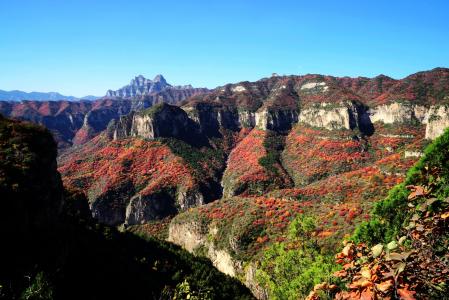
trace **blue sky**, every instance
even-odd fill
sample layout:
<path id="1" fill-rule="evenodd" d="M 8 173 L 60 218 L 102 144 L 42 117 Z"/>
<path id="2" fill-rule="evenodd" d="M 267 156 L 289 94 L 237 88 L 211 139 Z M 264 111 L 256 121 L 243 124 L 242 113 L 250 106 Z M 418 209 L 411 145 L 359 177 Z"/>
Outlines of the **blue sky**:
<path id="1" fill-rule="evenodd" d="M 343 76 L 374 76 L 382 73 L 399 79 L 417 71 L 430 69 L 438 66 L 449 67 L 449 0 L 422 1 L 399 0 L 353 1 L 279 1 L 250 0 L 204 1 L 162 1 L 136 0 L 132 1 L 56 0 L 0 0 L 0 89 L 8 90 L 17 89 L 28 91 L 57 91 L 67 95 L 83 96 L 88 94 L 103 95 L 108 88 L 116 89 L 128 83 L 132 77 L 141 74 L 150 78 L 161 72 L 171 84 L 191 84 L 195 86 L 212 88 L 230 82 L 261 79 L 275 72 L 282 74 L 297 74 L 316 73 Z"/>

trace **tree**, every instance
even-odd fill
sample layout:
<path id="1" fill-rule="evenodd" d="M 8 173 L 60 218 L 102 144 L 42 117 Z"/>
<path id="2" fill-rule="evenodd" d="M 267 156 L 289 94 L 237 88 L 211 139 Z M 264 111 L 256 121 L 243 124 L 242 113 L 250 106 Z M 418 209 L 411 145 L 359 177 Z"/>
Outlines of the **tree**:
<path id="1" fill-rule="evenodd" d="M 316 222 L 313 218 L 301 215 L 291 223 L 288 233 L 289 239 L 285 242 L 273 244 L 266 252 L 260 267 L 257 272 L 257 278 L 259 282 L 268 289 L 271 299 L 292 299 L 305 298 L 313 287 L 317 284 L 324 281 L 329 281 L 336 267 L 334 263 L 332 255 L 322 255 L 315 239 Z"/>

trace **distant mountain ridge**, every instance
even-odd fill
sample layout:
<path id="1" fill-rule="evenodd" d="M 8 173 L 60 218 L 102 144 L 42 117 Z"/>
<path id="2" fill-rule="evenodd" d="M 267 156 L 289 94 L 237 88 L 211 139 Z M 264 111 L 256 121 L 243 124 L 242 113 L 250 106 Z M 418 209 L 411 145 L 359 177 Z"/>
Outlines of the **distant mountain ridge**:
<path id="1" fill-rule="evenodd" d="M 160 92 L 166 89 L 181 90 L 191 89 L 194 88 L 190 85 L 178 86 L 173 86 L 166 81 L 162 75 L 158 74 L 151 80 L 146 78 L 142 75 L 137 76 L 131 80 L 130 84 L 123 87 L 117 90 L 108 90 L 105 97 L 111 97 L 130 98 L 149 95 Z"/>
<path id="2" fill-rule="evenodd" d="M 142 76 L 137 76 L 131 81 L 131 85 L 143 87 L 142 92 L 138 94 L 133 91 L 134 97 L 110 96 L 103 97 L 89 101 L 94 96 L 87 96 L 81 99 L 66 97 L 56 93 L 52 93 L 52 100 L 22 100 L 18 101 L 10 100 L 0 101 L 0 113 L 7 117 L 34 122 L 45 126 L 51 130 L 60 148 L 68 147 L 74 144 L 81 144 L 105 129 L 110 121 L 128 113 L 145 109 L 155 104 L 164 102 L 176 105 L 193 96 L 210 92 L 204 88 L 194 88 L 190 85 L 174 87 L 167 83 L 161 74 L 150 80 L 146 79 Z"/>
<path id="3" fill-rule="evenodd" d="M 73 96 L 66 96 L 61 94 L 57 92 L 26 92 L 18 90 L 14 90 L 10 91 L 0 90 L 0 101 L 14 101 L 29 100 L 44 101 L 67 100 L 72 101 L 83 100 L 87 100 L 91 101 L 99 99 L 100 97 L 89 95 L 81 98 Z"/>

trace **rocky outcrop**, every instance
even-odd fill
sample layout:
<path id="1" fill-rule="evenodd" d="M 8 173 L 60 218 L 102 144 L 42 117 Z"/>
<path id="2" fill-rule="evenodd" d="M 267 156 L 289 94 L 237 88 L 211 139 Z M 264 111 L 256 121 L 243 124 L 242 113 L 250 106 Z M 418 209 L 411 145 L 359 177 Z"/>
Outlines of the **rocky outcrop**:
<path id="1" fill-rule="evenodd" d="M 217 105 L 210 104 L 206 103 L 202 103 L 194 106 L 187 106 L 181 107 L 188 115 L 191 120 L 196 123 L 200 133 L 211 137 L 216 136 L 220 136 L 220 128 L 223 128 L 231 130 L 238 130 L 241 126 L 239 118 L 239 114 L 236 108 L 231 106 Z"/>
<path id="2" fill-rule="evenodd" d="M 215 267 L 225 274 L 235 277 L 237 274 L 237 270 L 242 263 L 233 260 L 228 251 L 216 249 L 213 243 L 209 242 L 207 238 L 208 231 L 204 232 L 205 228 L 201 228 L 201 225 L 193 221 L 188 223 L 176 224 L 174 223 L 170 224 L 168 241 L 172 242 L 181 246 L 189 252 L 194 253 L 202 252 L 210 259 Z M 212 227 L 211 231 L 212 235 L 214 231 Z"/>
<path id="3" fill-rule="evenodd" d="M 74 144 L 82 144 L 89 140 L 107 128 L 107 126 L 111 120 L 117 119 L 130 113 L 144 110 L 158 104 L 166 103 L 175 104 L 186 99 L 187 98 L 199 93 L 207 92 L 207 90 L 190 88 L 186 87 L 185 89 L 168 88 L 156 93 L 130 99 L 104 99 L 96 101 L 93 109 L 87 113 L 84 119 L 83 125 L 77 133 L 73 141 Z"/>
<path id="4" fill-rule="evenodd" d="M 425 139 L 434 139 L 442 134 L 447 127 L 449 127 L 449 107 L 444 105 L 434 105 L 427 107 L 407 102 L 406 103 L 400 102 L 396 102 L 390 104 L 377 106 L 369 110 L 369 117 L 372 122 L 381 122 L 385 124 L 406 123 L 411 123 L 415 122 L 419 124 L 425 124 L 426 128 Z"/>
<path id="5" fill-rule="evenodd" d="M 140 137 L 148 139 L 154 139 L 160 137 L 172 137 L 182 139 L 190 134 L 195 134 L 196 128 L 185 112 L 177 106 L 173 106 L 165 103 L 162 103 L 140 112 L 132 113 L 127 116 L 121 117 L 117 123 L 116 128 L 113 134 L 114 139 L 118 139 L 128 137 Z"/>
<path id="6" fill-rule="evenodd" d="M 167 201 L 167 195 L 162 195 L 158 193 L 145 196 L 139 194 L 131 198 L 126 210 L 125 217 L 126 215 L 125 224 L 132 225 L 139 224 L 143 224 L 151 220 L 162 218 L 175 213 L 176 211 L 173 201 Z"/>
<path id="7" fill-rule="evenodd" d="M 117 187 L 108 189 L 105 193 L 97 194 L 93 191 L 89 190 L 87 193 L 88 198 L 92 215 L 98 222 L 112 226 L 116 226 L 125 222 L 126 210 L 131 195 L 135 193 L 134 187 L 131 182 L 123 182 Z M 106 179 L 100 179 L 98 185 L 102 184 L 102 181 L 106 181 Z"/>
<path id="8" fill-rule="evenodd" d="M 134 113 L 135 112 L 131 112 L 130 114 L 125 116 L 121 116 L 118 120 L 110 124 L 110 128 L 112 139 L 116 140 L 125 138 L 129 136 L 130 136 L 131 131 L 133 123 Z"/>
<path id="9" fill-rule="evenodd" d="M 130 105 L 118 107 L 116 106 L 108 106 L 100 107 L 91 110 L 85 115 L 82 127 L 78 130 L 75 136 L 72 141 L 74 145 L 79 145 L 87 142 L 101 131 L 105 130 L 108 124 L 111 120 L 119 118 L 121 114 L 127 114 L 130 109 Z"/>
<path id="10" fill-rule="evenodd" d="M 257 127 L 263 130 L 284 131 L 290 129 L 294 123 L 298 122 L 298 115 L 297 110 L 280 108 L 264 108 L 258 111 L 254 111 L 247 109 L 236 108 L 232 106 L 216 105 L 202 103 L 199 105 L 182 107 L 187 113 L 190 118 L 199 126 L 201 133 L 211 136 L 219 135 L 220 128 L 236 131 L 242 128 L 252 128 Z"/>
<path id="11" fill-rule="evenodd" d="M 425 138 L 429 139 L 434 139 L 443 134 L 444 130 L 449 126 L 449 107 L 445 106 L 433 106 L 428 110 L 427 117 L 427 122 Z"/>
<path id="12" fill-rule="evenodd" d="M 215 245 L 211 242 L 218 231 L 216 227 L 212 224 L 207 227 L 202 226 L 201 224 L 193 220 L 189 222 L 182 222 L 178 223 L 175 218 L 169 226 L 169 234 L 168 241 L 169 241 L 181 246 L 189 252 L 204 255 L 211 260 L 212 264 L 220 271 L 230 276 L 240 278 L 247 287 L 248 287 L 257 299 L 268 299 L 267 291 L 262 288 L 257 284 L 256 277 L 256 269 L 254 265 L 250 263 L 245 267 L 243 262 L 233 258 L 227 250 L 223 249 L 217 249 Z"/>
<path id="13" fill-rule="evenodd" d="M 125 224 L 130 225 L 142 224 L 146 223 L 150 220 L 160 219 L 176 213 L 178 207 L 183 210 L 204 204 L 204 198 L 202 194 L 196 191 L 187 191 L 185 192 L 179 191 L 176 203 L 170 194 L 171 193 L 164 192 L 151 194 L 146 196 L 139 194 L 131 198 L 127 206 L 125 216 Z"/>
<path id="14" fill-rule="evenodd" d="M 298 122 L 298 114 L 297 110 L 289 109 L 269 108 L 265 108 L 255 113 L 255 120 L 256 126 L 260 129 L 264 130 L 283 131 L 291 129 L 293 124 Z"/>
<path id="15" fill-rule="evenodd" d="M 404 158 L 413 157 L 418 157 L 418 158 L 422 156 L 423 156 L 423 152 L 419 151 L 406 151 L 408 150 L 404 151 Z"/>
<path id="16" fill-rule="evenodd" d="M 354 104 L 350 103 L 340 103 L 336 104 L 328 103 L 323 103 L 318 106 L 302 109 L 299 116 L 299 121 L 304 123 L 310 126 L 329 129 L 329 130 L 342 128 L 349 129 L 355 128 L 357 124 L 358 115 L 357 108 Z"/>
<path id="17" fill-rule="evenodd" d="M 256 115 L 254 112 L 247 110 L 239 110 L 238 113 L 238 122 L 242 128 L 252 128 L 256 126 Z"/>
<path id="18" fill-rule="evenodd" d="M 369 114 L 370 114 L 370 118 L 373 123 L 377 122 L 381 122 L 385 124 L 402 123 L 416 121 L 421 123 L 425 122 L 427 115 L 428 111 L 426 107 L 405 102 L 395 102 L 393 103 L 384 105 L 380 105 L 370 109 Z"/>

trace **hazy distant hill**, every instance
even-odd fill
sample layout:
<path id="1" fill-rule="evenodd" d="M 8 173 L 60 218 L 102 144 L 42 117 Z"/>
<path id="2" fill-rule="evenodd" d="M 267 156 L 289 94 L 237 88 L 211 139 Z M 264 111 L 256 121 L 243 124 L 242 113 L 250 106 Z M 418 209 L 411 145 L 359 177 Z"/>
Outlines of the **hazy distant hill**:
<path id="1" fill-rule="evenodd" d="M 17 90 L 9 91 L 0 90 L 0 101 L 10 101 L 33 100 L 41 101 L 56 100 L 67 100 L 71 101 L 80 100 L 95 100 L 101 98 L 91 95 L 80 98 L 72 96 L 65 96 L 59 93 L 55 92 L 31 92 L 29 93 L 22 91 Z"/>

